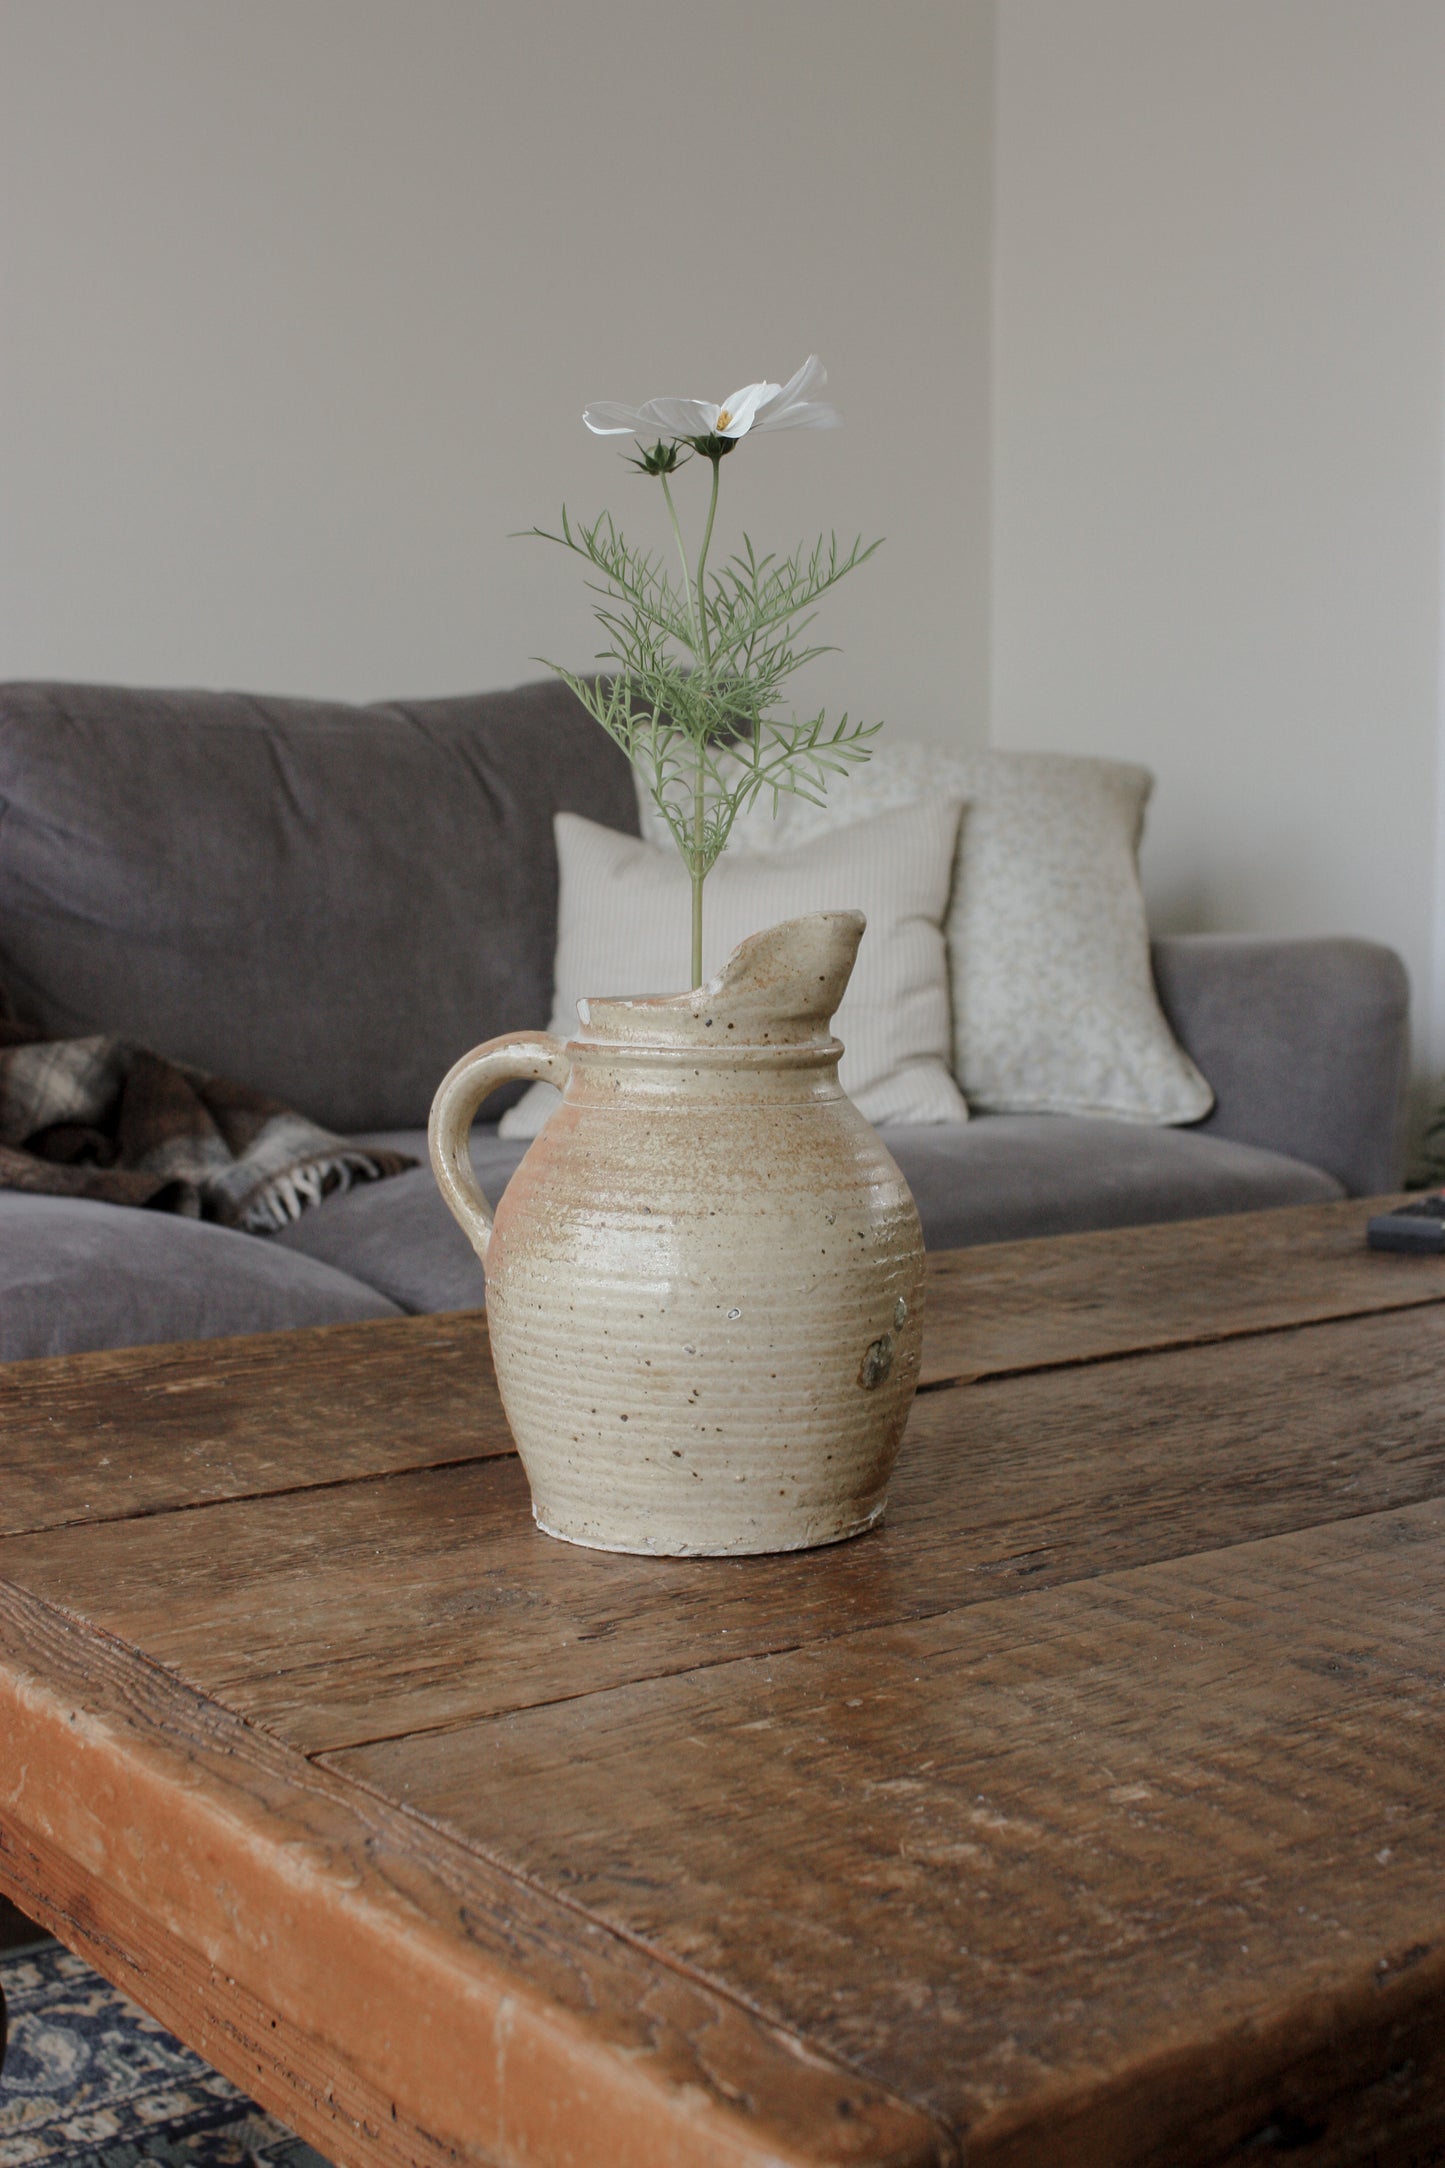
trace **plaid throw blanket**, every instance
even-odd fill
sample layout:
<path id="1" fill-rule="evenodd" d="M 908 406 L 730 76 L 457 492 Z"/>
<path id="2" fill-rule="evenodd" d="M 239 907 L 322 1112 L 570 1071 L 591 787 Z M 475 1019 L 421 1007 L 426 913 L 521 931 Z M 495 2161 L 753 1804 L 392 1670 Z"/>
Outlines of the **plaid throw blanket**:
<path id="1" fill-rule="evenodd" d="M 0 1011 L 0 1187 L 166 1210 L 255 1233 L 276 1232 L 329 1194 L 404 1171 L 417 1162 L 399 1153 L 360 1149 L 261 1095 L 110 1036 L 51 1041 Z"/>

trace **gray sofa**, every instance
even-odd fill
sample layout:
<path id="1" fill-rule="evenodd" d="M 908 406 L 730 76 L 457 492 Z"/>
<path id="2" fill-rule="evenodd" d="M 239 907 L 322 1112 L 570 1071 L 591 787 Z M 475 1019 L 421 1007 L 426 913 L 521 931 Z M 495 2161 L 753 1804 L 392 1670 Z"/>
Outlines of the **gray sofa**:
<path id="1" fill-rule="evenodd" d="M 5 1359 L 469 1306 L 482 1300 L 481 1274 L 425 1167 L 424 1125 L 433 1087 L 460 1051 L 501 1031 L 546 1026 L 557 917 L 552 813 L 564 808 L 635 834 L 632 782 L 620 754 L 556 682 L 494 695 L 364 707 L 243 696 L 46 684 L 0 686 L 0 979 L 19 1015 L 57 1038 L 112 1031 L 268 1092 L 333 1129 L 416 1152 L 418 1169 L 329 1199 L 279 1235 L 261 1238 L 150 1211 L 0 1191 L 0 1356 Z M 1408 1040 L 1404 969 L 1390 950 L 1357 940 L 1270 941 L 1194 936 L 1156 942 L 1154 964 L 1164 1010 L 1217 1094 L 1213 1113 L 1190 1129 L 1006 1114 L 887 1134 L 935 1247 L 1234 1211 L 1386 1190 L 1398 1181 L 1399 1111 Z M 525 1149 L 479 1124 L 473 1153 L 494 1198 Z"/>

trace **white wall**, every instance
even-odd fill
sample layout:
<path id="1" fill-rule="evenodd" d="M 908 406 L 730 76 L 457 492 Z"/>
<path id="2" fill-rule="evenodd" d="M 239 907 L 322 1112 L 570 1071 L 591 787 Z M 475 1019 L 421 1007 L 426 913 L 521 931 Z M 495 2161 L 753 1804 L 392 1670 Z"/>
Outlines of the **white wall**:
<path id="1" fill-rule="evenodd" d="M 573 567 L 510 530 L 607 503 L 645 530 L 656 499 L 578 419 L 588 397 L 724 391 L 821 351 L 847 428 L 745 444 L 725 469 L 724 528 L 787 542 L 826 524 L 890 537 L 820 628 L 843 645 L 799 692 L 947 739 L 995 737 L 1141 758 L 1159 775 L 1144 863 L 1156 924 L 1379 934 L 1407 955 L 1423 1023 L 1422 1060 L 1445 1067 L 1445 772 L 1440 761 L 1445 15 L 1441 0 L 999 0 L 995 85 L 993 0 L 741 0 L 728 12 L 673 0 L 59 0 L 0 0 L 0 673 L 239 685 L 360 697 L 502 684 L 532 674 L 537 653 L 585 662 L 594 641 Z"/>
<path id="2" fill-rule="evenodd" d="M 723 538 L 746 521 L 761 541 L 787 544 L 828 525 L 890 538 L 819 628 L 847 648 L 798 689 L 943 736 L 985 735 L 990 37 L 989 0 L 739 0 L 726 10 L 681 0 L 103 0 L 0 0 L 0 675 L 193 682 L 359 697 L 486 687 L 535 675 L 534 654 L 585 663 L 595 644 L 574 567 L 509 531 L 607 505 L 644 530 L 660 511 L 655 491 L 579 423 L 586 400 L 677 391 L 712 397 L 822 353 L 847 428 L 745 444 L 724 468 Z M 924 400 L 946 426 L 920 429 Z"/>
<path id="3" fill-rule="evenodd" d="M 1154 919 L 1159 926 L 1375 934 L 1405 953 L 1422 1018 L 1422 1059 L 1445 1065 L 1445 1002 L 1436 988 L 1440 817 L 1435 804 L 1441 661 L 1442 414 L 1445 410 L 1445 6 L 1429 0 L 1003 0 L 999 11 L 995 261 L 994 732 L 999 741 L 1113 753 L 1148 763 L 1159 777 L 1144 859 Z"/>

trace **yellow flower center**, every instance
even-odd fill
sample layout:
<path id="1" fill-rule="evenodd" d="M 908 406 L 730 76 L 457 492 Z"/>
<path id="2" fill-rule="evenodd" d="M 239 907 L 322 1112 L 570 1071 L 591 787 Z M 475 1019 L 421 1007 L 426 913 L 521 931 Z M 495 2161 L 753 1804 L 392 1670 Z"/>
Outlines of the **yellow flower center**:
<path id="1" fill-rule="evenodd" d="M 717 422 L 715 426 L 718 433 L 723 432 L 729 425 L 731 418 L 729 411 L 725 408 L 719 411 Z"/>

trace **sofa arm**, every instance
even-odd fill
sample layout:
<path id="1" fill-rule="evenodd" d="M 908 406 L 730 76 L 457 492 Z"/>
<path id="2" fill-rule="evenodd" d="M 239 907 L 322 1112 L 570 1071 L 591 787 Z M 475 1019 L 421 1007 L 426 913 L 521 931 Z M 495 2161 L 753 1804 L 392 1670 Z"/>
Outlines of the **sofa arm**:
<path id="1" fill-rule="evenodd" d="M 1190 935 L 1156 939 L 1152 951 L 1157 987 L 1171 1026 L 1215 1091 L 1215 1108 L 1197 1127 L 1221 1137 L 1274 1150 L 1322 1168 L 1336 1177 L 1351 1195 L 1377 1194 L 1398 1187 L 1401 1177 L 1404 1090 L 1408 1063 L 1408 979 L 1396 952 L 1372 941 L 1344 938 L 1286 940 L 1244 936 Z"/>

